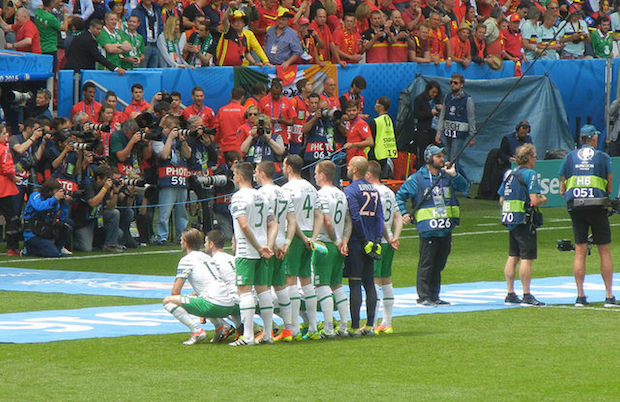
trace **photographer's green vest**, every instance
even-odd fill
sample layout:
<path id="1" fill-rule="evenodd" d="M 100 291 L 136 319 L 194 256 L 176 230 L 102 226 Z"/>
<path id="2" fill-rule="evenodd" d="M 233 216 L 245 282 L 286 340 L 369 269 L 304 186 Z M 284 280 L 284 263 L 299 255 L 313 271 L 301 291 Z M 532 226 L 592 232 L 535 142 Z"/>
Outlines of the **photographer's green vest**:
<path id="1" fill-rule="evenodd" d="M 516 168 L 510 171 L 504 180 L 500 189 L 500 194 L 504 199 L 502 205 L 501 223 L 509 228 L 509 230 L 513 230 L 517 225 L 527 223 L 533 223 L 532 221 L 534 210 L 530 205 L 528 185 L 531 181 L 532 177 L 536 178 L 536 172 L 530 169 L 524 168 Z"/>
<path id="2" fill-rule="evenodd" d="M 565 181 L 566 191 L 564 197 L 570 207 L 576 200 L 591 199 L 602 199 L 607 198 L 608 173 L 610 173 L 611 162 L 608 155 L 588 145 L 584 145 L 579 149 L 571 151 L 566 157 L 560 170 L 560 174 L 565 177 Z"/>
<path id="3" fill-rule="evenodd" d="M 452 177 L 444 174 L 435 187 L 431 188 L 431 184 L 436 180 L 436 176 L 432 176 L 427 168 L 425 167 L 417 171 L 414 176 L 417 184 L 417 191 L 415 201 L 415 205 L 419 204 L 426 193 L 431 192 L 426 198 L 415 212 L 415 217 L 418 233 L 423 237 L 433 236 L 435 232 L 442 235 L 453 230 L 460 222 L 460 209 L 458 201 L 452 191 Z"/>
<path id="4" fill-rule="evenodd" d="M 157 157 L 158 186 L 161 188 L 173 187 L 178 188 L 187 188 L 187 178 L 189 175 L 189 171 L 185 159 L 180 155 L 181 141 L 177 138 L 173 140 L 170 157 L 165 160 Z M 165 145 L 166 137 L 162 132 L 160 139 Z M 173 159 L 175 160 L 173 164 Z"/>
<path id="5" fill-rule="evenodd" d="M 127 158 L 122 162 L 117 159 L 116 154 L 116 147 L 117 149 L 116 141 L 120 141 L 120 150 L 126 149 L 129 141 L 122 131 L 115 131 L 110 138 L 110 157 L 116 165 L 120 174 L 126 176 L 131 173 L 141 174 L 140 164 L 136 150 L 137 144 L 134 147 Z"/>
<path id="6" fill-rule="evenodd" d="M 393 122 L 387 113 L 376 117 L 374 121 L 376 125 L 376 132 L 374 150 L 374 156 L 376 160 L 382 160 L 390 158 L 397 158 L 398 154 L 395 137 Z"/>

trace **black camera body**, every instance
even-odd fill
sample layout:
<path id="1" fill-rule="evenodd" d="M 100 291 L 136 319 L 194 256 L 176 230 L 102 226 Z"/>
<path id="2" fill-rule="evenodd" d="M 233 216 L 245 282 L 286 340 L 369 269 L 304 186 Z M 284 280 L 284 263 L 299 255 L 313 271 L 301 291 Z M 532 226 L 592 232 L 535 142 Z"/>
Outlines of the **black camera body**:
<path id="1" fill-rule="evenodd" d="M 260 137 L 264 135 L 265 135 L 266 131 L 265 126 L 265 121 L 264 116 L 260 115 L 258 118 L 258 123 L 256 136 Z"/>

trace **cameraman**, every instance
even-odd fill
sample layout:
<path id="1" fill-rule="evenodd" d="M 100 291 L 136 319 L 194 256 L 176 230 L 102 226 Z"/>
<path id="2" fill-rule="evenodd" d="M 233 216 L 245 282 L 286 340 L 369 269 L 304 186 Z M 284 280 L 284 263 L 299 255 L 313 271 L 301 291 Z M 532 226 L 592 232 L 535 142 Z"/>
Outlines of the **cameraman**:
<path id="1" fill-rule="evenodd" d="M 309 97 L 309 104 L 310 114 L 302 129 L 304 139 L 302 147 L 303 158 L 306 165 L 313 165 L 309 168 L 304 170 L 302 175 L 315 186 L 314 168 L 317 161 L 330 156 L 338 149 L 342 147 L 346 131 L 339 118 L 338 111 L 330 110 L 328 102 L 320 99 L 320 95 L 316 93 L 312 93 Z M 337 168 L 337 172 L 334 178 L 334 184 L 338 184 L 340 179 Z"/>
<path id="2" fill-rule="evenodd" d="M 23 255 L 45 257 L 59 257 L 70 254 L 65 248 L 71 232 L 71 223 L 68 219 L 69 204 L 71 200 L 70 196 L 65 194 L 59 181 L 53 178 L 49 178 L 42 185 L 39 191 L 33 193 L 29 199 L 24 211 L 24 246 Z"/>
<path id="3" fill-rule="evenodd" d="M 116 209 L 122 182 L 114 182 L 112 178 L 112 170 L 107 166 L 101 165 L 94 168 L 94 177 L 90 176 L 88 168 L 81 184 L 83 191 L 83 196 L 73 209 L 72 214 L 75 225 L 73 240 L 74 250 L 89 252 L 93 250 L 93 241 L 96 228 L 103 229 L 104 238 L 103 251 L 118 253 L 125 250 L 117 244 L 121 234 L 119 228 L 120 212 Z M 88 160 L 92 154 L 90 151 L 86 151 Z"/>
<path id="4" fill-rule="evenodd" d="M 239 151 L 233 150 L 224 152 L 224 163 L 217 166 L 213 173 L 215 175 L 224 175 L 228 178 L 226 186 L 216 188 L 214 204 L 214 219 L 217 223 L 214 228 L 223 232 L 226 239 L 232 239 L 233 235 L 233 223 L 230 208 L 231 195 L 235 190 L 235 185 L 233 181 L 233 172 L 237 164 L 242 160 L 242 156 Z"/>
<path id="5" fill-rule="evenodd" d="M 187 180 L 188 174 L 187 161 L 191 156 L 191 149 L 186 140 L 185 136 L 179 133 L 179 119 L 175 116 L 167 115 L 161 120 L 162 133 L 159 140 L 153 142 L 152 147 L 157 163 L 159 198 L 159 210 L 156 233 L 156 244 L 161 245 L 166 245 L 169 234 L 168 227 L 168 222 L 173 206 L 175 209 L 175 215 L 176 233 L 179 237 L 188 224 L 185 206 L 187 199 Z"/>
<path id="6" fill-rule="evenodd" d="M 248 115 L 248 120 L 251 126 L 249 134 L 241 144 L 240 148 L 242 152 L 246 154 L 245 161 L 257 164 L 263 161 L 273 161 L 276 165 L 276 172 L 281 172 L 278 161 L 280 161 L 285 151 L 283 139 L 280 134 L 272 132 L 271 120 L 262 114 L 256 115 Z"/>
<path id="7" fill-rule="evenodd" d="M 114 132 L 110 138 L 110 158 L 114 166 L 116 166 L 122 175 L 129 175 L 134 174 L 141 175 L 141 161 L 150 159 L 152 155 L 151 141 L 143 137 L 143 135 L 137 123 L 134 119 L 128 119 L 121 124 L 121 129 Z"/>
<path id="8" fill-rule="evenodd" d="M 63 117 L 57 117 L 52 120 L 52 125 L 53 139 L 47 143 L 44 153 L 44 163 L 49 165 L 52 177 L 57 178 L 65 190 L 74 191 L 78 191 L 77 175 L 81 168 L 81 164 L 82 154 L 75 151 L 76 136 L 70 130 L 71 125 L 69 120 Z"/>
<path id="9" fill-rule="evenodd" d="M 188 139 L 188 143 L 191 149 L 191 156 L 188 161 L 189 177 L 189 185 L 191 190 L 195 193 L 198 198 L 203 200 L 211 196 L 212 192 L 204 188 L 196 178 L 201 177 L 210 176 L 211 168 L 215 166 L 217 162 L 217 154 L 212 136 L 208 131 L 213 131 L 204 126 L 201 116 L 194 115 L 189 118 L 187 122 L 188 127 L 191 131 Z M 212 228 L 212 219 L 211 212 L 208 201 L 201 201 L 202 213 L 202 229 L 203 233 L 209 232 Z"/>
<path id="10" fill-rule="evenodd" d="M 606 292 L 604 307 L 620 307 L 612 292 L 613 268 L 610 250 L 611 235 L 607 209 L 607 198 L 612 190 L 612 174 L 610 157 L 603 152 L 597 150 L 599 132 L 594 125 L 586 124 L 580 129 L 581 148 L 571 151 L 563 160 L 559 170 L 561 178 L 560 192 L 567 202 L 568 210 L 572 221 L 575 243 L 574 274 L 578 293 L 575 304 L 576 308 L 589 305 L 584 292 L 584 285 L 586 262 L 586 257 L 588 249 L 588 233 L 591 228 L 593 242 L 597 247 L 600 257 L 600 269 Z"/>

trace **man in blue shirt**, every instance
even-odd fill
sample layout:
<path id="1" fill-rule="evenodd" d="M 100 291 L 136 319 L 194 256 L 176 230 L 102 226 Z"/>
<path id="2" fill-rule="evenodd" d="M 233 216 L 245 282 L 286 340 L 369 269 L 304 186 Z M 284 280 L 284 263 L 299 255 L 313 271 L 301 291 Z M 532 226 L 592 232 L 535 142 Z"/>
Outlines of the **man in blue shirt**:
<path id="1" fill-rule="evenodd" d="M 620 307 L 612 293 L 613 268 L 610 250 L 611 235 L 606 205 L 608 196 L 612 190 L 612 174 L 610 157 L 597 149 L 599 131 L 592 125 L 587 124 L 581 128 L 581 148 L 572 151 L 563 160 L 559 170 L 561 178 L 560 192 L 567 202 L 568 210 L 572 221 L 575 240 L 574 274 L 578 293 L 575 306 L 582 307 L 589 304 L 584 293 L 585 265 L 588 246 L 588 233 L 591 228 L 593 244 L 597 245 L 601 263 L 600 268 L 606 291 L 606 298 L 603 307 Z"/>
<path id="2" fill-rule="evenodd" d="M 532 138 L 529 134 L 531 130 L 529 122 L 524 120 L 517 125 L 514 132 L 507 135 L 502 138 L 499 151 L 499 157 L 506 165 L 515 160 L 516 149 L 525 144 L 533 144 Z"/>
<path id="3" fill-rule="evenodd" d="M 450 304 L 439 298 L 441 279 L 441 272 L 445 267 L 451 248 L 451 233 L 454 227 L 459 224 L 460 213 L 458 201 L 455 196 L 454 191 L 465 192 L 469 190 L 469 184 L 465 178 L 457 172 L 454 164 L 445 165 L 444 156 L 444 149 L 430 144 L 424 152 L 424 158 L 426 165 L 409 177 L 396 194 L 396 199 L 405 223 L 411 222 L 414 217 L 420 238 L 420 255 L 417 274 L 417 280 L 418 304 L 430 307 Z M 410 199 L 417 210 L 413 211 L 414 216 L 407 212 L 406 204 Z"/>
<path id="4" fill-rule="evenodd" d="M 530 292 L 531 270 L 532 263 L 537 257 L 537 241 L 536 230 L 537 224 L 531 221 L 532 217 L 528 215 L 528 208 L 532 214 L 530 206 L 536 208 L 546 203 L 547 198 L 541 194 L 540 184 L 536 173 L 533 169 L 536 162 L 536 148 L 531 144 L 526 144 L 516 149 L 516 160 L 518 167 L 513 170 L 508 171 L 498 191 L 502 208 L 501 222 L 509 229 L 509 255 L 504 269 L 508 293 L 505 299 L 505 304 L 509 305 L 536 306 L 544 306 L 545 303 L 538 301 Z M 516 266 L 520 259 L 519 275 L 523 290 L 523 299 L 519 298 L 514 291 L 514 283 Z"/>
<path id="5" fill-rule="evenodd" d="M 344 189 L 352 222 L 353 228 L 348 244 L 348 254 L 345 260 L 345 276 L 349 277 L 351 324 L 352 331 L 351 335 L 355 337 L 375 335 L 372 326 L 374 320 L 377 297 L 374 285 L 374 259 L 380 258 L 380 246 L 383 233 L 383 212 L 379 194 L 373 185 L 364 179 L 368 166 L 368 162 L 363 156 L 356 156 L 350 160 L 347 171 L 348 177 L 352 180 L 351 184 Z M 359 321 L 360 310 L 362 301 L 361 290 L 363 284 L 366 296 L 367 322 L 369 329 L 365 326 L 360 328 Z"/>
<path id="6" fill-rule="evenodd" d="M 264 48 L 271 64 L 276 65 L 281 65 L 283 70 L 287 70 L 289 66 L 297 62 L 303 52 L 298 34 L 293 29 L 289 27 L 289 19 L 294 16 L 286 9 L 281 9 L 278 13 L 278 18 L 275 26 L 271 27 L 267 32 L 265 39 L 265 44 Z"/>

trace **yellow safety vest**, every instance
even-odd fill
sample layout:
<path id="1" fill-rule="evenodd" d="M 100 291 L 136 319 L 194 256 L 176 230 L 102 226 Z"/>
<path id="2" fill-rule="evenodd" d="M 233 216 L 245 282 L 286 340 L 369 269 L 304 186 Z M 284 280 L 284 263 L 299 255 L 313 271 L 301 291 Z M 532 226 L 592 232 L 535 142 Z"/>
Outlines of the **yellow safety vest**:
<path id="1" fill-rule="evenodd" d="M 377 160 L 381 160 L 389 158 L 398 158 L 398 152 L 395 137 L 393 123 L 388 114 L 383 114 L 374 119 L 376 126 L 376 132 L 374 150 L 374 155 Z"/>

